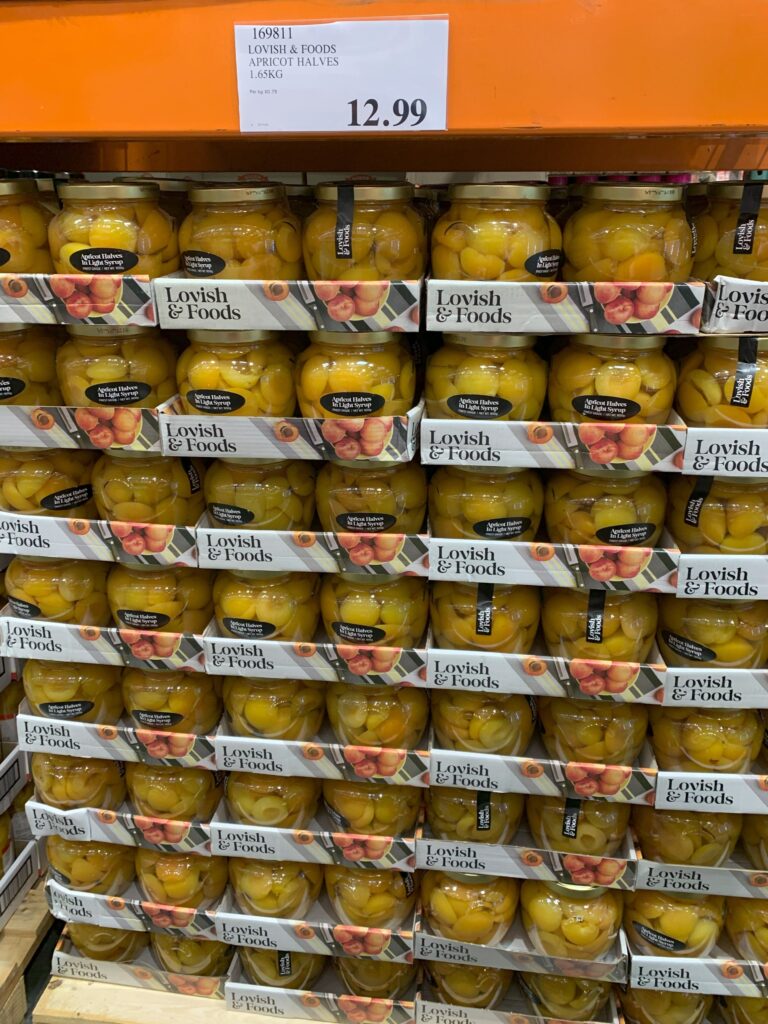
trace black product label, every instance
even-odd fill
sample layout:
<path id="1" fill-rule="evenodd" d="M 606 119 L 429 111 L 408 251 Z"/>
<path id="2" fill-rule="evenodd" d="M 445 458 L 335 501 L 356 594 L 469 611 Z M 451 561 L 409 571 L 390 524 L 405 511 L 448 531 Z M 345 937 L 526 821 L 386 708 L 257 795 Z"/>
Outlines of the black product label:
<path id="1" fill-rule="evenodd" d="M 254 518 L 254 514 L 249 510 L 238 506 L 216 503 L 210 503 L 207 507 L 210 515 L 216 522 L 226 526 L 235 526 L 244 525 L 251 522 Z"/>
<path id="2" fill-rule="evenodd" d="M 682 942 L 646 926 L 634 920 L 632 924 L 637 933 L 647 942 L 655 947 L 668 952 L 680 952 L 686 948 L 686 944 Z"/>
<path id="3" fill-rule="evenodd" d="M 90 484 L 65 489 L 49 495 L 43 498 L 40 503 L 44 508 L 53 511 L 65 510 L 79 507 L 90 501 L 93 493 Z"/>
<path id="4" fill-rule="evenodd" d="M 26 618 L 36 618 L 42 613 L 39 607 L 27 601 L 9 595 L 8 601 L 11 608 L 15 615 Z"/>
<path id="5" fill-rule="evenodd" d="M 235 393 L 219 389 L 194 389 L 186 392 L 186 398 L 195 409 L 207 414 L 228 414 L 236 411 L 245 404 L 245 398 Z"/>
<path id="6" fill-rule="evenodd" d="M 23 392 L 26 386 L 25 382 L 17 378 L 9 377 L 0 377 L 0 401 L 5 401 L 18 395 Z"/>
<path id="7" fill-rule="evenodd" d="M 86 396 L 92 401 L 102 405 L 117 406 L 132 405 L 147 398 L 152 388 L 144 382 L 122 381 L 115 381 L 90 385 L 85 391 Z"/>
<path id="8" fill-rule="evenodd" d="M 354 214 L 354 186 L 350 185 L 340 184 L 337 189 L 337 203 L 335 233 L 335 255 L 337 259 L 353 259 L 352 240 L 352 234 Z"/>
<path id="9" fill-rule="evenodd" d="M 581 807 L 581 800 L 569 797 L 565 801 L 563 815 L 561 833 L 563 837 L 570 838 L 576 838 Z"/>
<path id="10" fill-rule="evenodd" d="M 278 968 L 278 975 L 281 977 L 287 977 L 291 976 L 293 972 L 292 959 L 292 955 L 290 951 L 277 951 L 276 955 Z"/>
<path id="11" fill-rule="evenodd" d="M 690 639 L 668 630 L 662 630 L 662 637 L 669 648 L 680 656 L 688 660 L 706 662 L 713 660 L 716 656 L 713 650 Z"/>
<path id="12" fill-rule="evenodd" d="M 324 802 L 326 812 L 337 829 L 346 832 L 349 830 L 349 823 L 336 808 L 331 805 L 326 799 Z"/>
<path id="13" fill-rule="evenodd" d="M 603 638 L 604 613 L 606 597 L 606 591 L 590 590 L 589 593 L 585 637 L 587 643 L 602 643 Z"/>
<path id="14" fill-rule="evenodd" d="M 406 895 L 409 897 L 415 893 L 415 880 L 412 873 L 404 872 L 400 872 L 400 876 L 402 880 Z"/>
<path id="15" fill-rule="evenodd" d="M 621 546 L 641 545 L 646 543 L 654 533 L 656 529 L 655 525 L 651 523 L 632 523 L 600 528 L 596 532 L 596 536 L 605 543 Z"/>
<path id="16" fill-rule="evenodd" d="M 125 626 L 142 630 L 156 630 L 160 629 L 170 621 L 170 617 L 166 614 L 134 609 L 118 609 L 117 614 L 118 618 Z"/>
<path id="17" fill-rule="evenodd" d="M 335 392 L 321 397 L 320 404 L 325 410 L 337 416 L 343 416 L 356 417 L 373 415 L 384 406 L 385 400 L 383 396 L 366 392 Z"/>
<path id="18" fill-rule="evenodd" d="M 523 517 L 503 517 L 481 521 L 473 524 L 473 530 L 477 535 L 493 539 L 511 539 L 520 536 L 531 528 L 531 519 Z"/>
<path id="19" fill-rule="evenodd" d="M 691 230 L 692 240 L 692 256 L 695 256 L 698 250 L 698 233 L 694 217 L 689 217 L 688 220 L 689 226 Z"/>
<path id="20" fill-rule="evenodd" d="M 356 644 L 373 644 L 385 638 L 387 633 L 382 629 L 374 626 L 367 626 L 338 621 L 333 621 L 331 625 L 334 632 L 345 641 Z"/>
<path id="21" fill-rule="evenodd" d="M 631 400 L 602 395 L 593 395 L 589 396 L 578 396 L 572 399 L 572 407 L 586 417 L 599 421 L 622 421 L 638 414 L 641 408 L 639 404 Z"/>
<path id="22" fill-rule="evenodd" d="M 130 714 L 136 723 L 147 728 L 158 730 L 168 730 L 182 721 L 184 716 L 180 714 L 167 711 L 150 711 L 138 709 L 133 709 Z"/>
<path id="23" fill-rule="evenodd" d="M 491 795 L 490 791 L 478 791 L 476 795 L 476 831 L 489 831 L 491 827 Z"/>
<path id="24" fill-rule="evenodd" d="M 220 273 L 226 268 L 226 261 L 220 257 L 214 254 L 196 250 L 188 250 L 181 254 L 182 267 L 187 275 L 195 277 L 209 277 Z"/>
<path id="25" fill-rule="evenodd" d="M 202 482 L 200 474 L 197 467 L 193 461 L 187 457 L 183 457 L 179 460 L 187 476 L 190 485 L 191 493 L 197 493 L 201 490 Z"/>
<path id="26" fill-rule="evenodd" d="M 729 404 L 733 406 L 749 407 L 751 400 L 757 368 L 758 348 L 758 338 L 745 336 L 739 338 L 738 349 L 738 359 L 736 372 L 734 378 L 732 395 Z"/>
<path id="27" fill-rule="evenodd" d="M 79 250 L 70 256 L 70 262 L 77 269 L 84 273 L 105 274 L 125 273 L 135 267 L 139 260 L 138 255 L 130 251 L 117 248 L 103 247 L 105 248 L 90 248 Z"/>
<path id="28" fill-rule="evenodd" d="M 493 607 L 494 585 L 489 583 L 479 583 L 477 587 L 475 625 L 475 633 L 478 635 L 491 635 L 493 626 Z"/>
<path id="29" fill-rule="evenodd" d="M 226 617 L 223 620 L 223 625 L 229 632 L 235 636 L 246 639 L 264 639 L 269 637 L 277 630 L 274 624 L 257 620 L 251 620 L 238 618 Z"/>
<path id="30" fill-rule="evenodd" d="M 734 254 L 751 254 L 753 250 L 754 240 L 762 196 L 763 184 L 756 182 L 749 182 L 744 184 L 732 250 Z"/>
<path id="31" fill-rule="evenodd" d="M 688 525 L 694 527 L 698 527 L 702 509 L 711 489 L 713 482 L 713 477 L 709 476 L 703 476 L 695 479 L 688 498 L 686 504 L 684 515 L 684 522 Z"/>
<path id="32" fill-rule="evenodd" d="M 512 405 L 509 401 L 499 397 L 471 394 L 460 394 L 447 398 L 447 405 L 456 416 L 473 419 L 497 419 L 511 411 Z"/>
<path id="33" fill-rule="evenodd" d="M 558 272 L 562 256 L 561 250 L 557 249 L 549 249 L 537 253 L 527 258 L 524 264 L 526 270 L 531 274 L 538 278 L 555 278 Z"/>
<path id="34" fill-rule="evenodd" d="M 352 532 L 359 532 L 378 533 L 383 532 L 393 526 L 396 522 L 396 517 L 390 514 L 376 513 L 344 513 L 336 517 L 336 521 L 340 529 Z"/>
<path id="35" fill-rule="evenodd" d="M 82 700 L 80 701 L 68 701 L 46 702 L 39 704 L 40 708 L 43 713 L 50 718 L 71 719 L 75 719 L 83 717 L 89 713 L 94 707 L 94 703 L 89 701 Z"/>
<path id="36" fill-rule="evenodd" d="M 10 251 L 0 246 L 0 266 L 4 265 L 10 261 L 12 255 Z"/>

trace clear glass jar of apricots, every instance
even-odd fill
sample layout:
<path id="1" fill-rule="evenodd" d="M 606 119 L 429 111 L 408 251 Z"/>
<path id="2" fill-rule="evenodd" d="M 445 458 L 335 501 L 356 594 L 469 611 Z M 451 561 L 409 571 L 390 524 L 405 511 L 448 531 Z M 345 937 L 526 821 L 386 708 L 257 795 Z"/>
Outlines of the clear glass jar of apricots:
<path id="1" fill-rule="evenodd" d="M 54 269 L 49 251 L 47 227 L 52 215 L 41 202 L 35 181 L 24 179 L 0 179 L 0 273 L 49 273 Z"/>
<path id="2" fill-rule="evenodd" d="M 282 184 L 266 182 L 246 185 L 225 184 L 194 187 L 188 193 L 193 209 L 178 229 L 182 269 L 189 277 L 289 281 L 301 278 L 303 271 L 301 249 L 301 224 L 288 205 Z"/>
<path id="3" fill-rule="evenodd" d="M 323 464 L 317 476 L 316 493 L 318 517 L 324 530 L 329 532 L 372 533 L 418 533 L 424 523 L 427 500 L 426 474 L 423 468 L 415 462 L 388 465 L 359 459 L 351 466 L 328 462 Z"/>
<path id="4" fill-rule="evenodd" d="M 463 584 L 441 581 L 430 584 L 430 620 L 436 647 L 459 650 L 472 649 L 526 654 L 531 650 L 538 629 L 540 616 L 540 598 L 538 588 L 510 585 L 494 585 L 487 590 L 474 583 Z"/>
<path id="5" fill-rule="evenodd" d="M 500 183 L 472 184 L 451 185 L 449 192 L 450 207 L 437 222 L 432 234 L 432 271 L 435 278 L 455 280 L 513 280 L 518 281 L 555 280 L 561 261 L 561 233 L 556 221 L 545 211 L 550 189 L 545 185 Z"/>
<path id="6" fill-rule="evenodd" d="M 678 667 L 763 668 L 768 658 L 768 601 L 722 601 L 698 598 L 685 599 L 664 595 L 659 600 L 659 647 L 665 664 Z"/>
<path id="7" fill-rule="evenodd" d="M 0 328 L 0 404 L 56 406 L 62 404 L 62 395 L 56 373 L 56 356 L 58 340 L 54 329 L 37 325 L 3 324 Z M 6 269 L 0 265 L 0 273 Z"/>
<path id="8" fill-rule="evenodd" d="M 518 756 L 525 752 L 533 736 L 536 714 L 532 699 L 518 694 L 490 694 L 453 690 L 431 690 L 432 723 L 439 743 L 446 749 Z"/>
<path id="9" fill-rule="evenodd" d="M 533 335 L 497 334 L 445 334 L 443 346 L 427 359 L 425 394 L 427 415 L 436 418 L 458 418 L 512 420 L 535 420 L 540 416 L 546 394 L 547 365 L 534 350 L 536 339 Z"/>
<path id="10" fill-rule="evenodd" d="M 285 828 L 305 828 L 316 814 L 321 793 L 321 783 L 319 779 L 307 778 L 275 778 L 243 772 L 232 772 L 227 776 L 226 793 L 229 811 L 237 821 L 247 824 Z"/>
<path id="11" fill-rule="evenodd" d="M 94 925 L 70 922 L 67 927 L 68 936 L 75 948 L 85 957 L 96 960 L 101 960 L 121 963 L 134 961 L 149 945 L 149 934 L 145 932 L 134 932 Z"/>
<path id="12" fill-rule="evenodd" d="M 739 839 L 744 821 L 744 832 L 753 816 L 734 813 L 722 813 L 709 811 L 705 814 L 681 809 L 661 810 L 636 804 L 632 809 L 632 824 L 639 838 L 644 858 L 659 863 L 718 867 L 728 860 L 733 852 Z M 754 866 L 764 868 L 767 864 L 759 864 Z"/>
<path id="13" fill-rule="evenodd" d="M 23 676 L 24 692 L 33 714 L 54 719 L 63 719 L 114 725 L 120 720 L 124 708 L 120 685 L 120 670 L 118 666 L 47 661 L 30 659 L 24 663 Z"/>
<path id="14" fill-rule="evenodd" d="M 649 956 L 705 957 L 712 951 L 722 930 L 725 918 L 725 900 L 724 896 L 701 893 L 673 893 L 665 891 L 638 891 L 625 894 L 624 927 L 634 951 Z"/>
<path id="15" fill-rule="evenodd" d="M 614 943 L 622 920 L 622 894 L 613 889 L 528 880 L 523 883 L 520 896 L 523 926 L 537 951 L 545 955 L 583 960 L 592 960 L 605 954 Z"/>
<path id="16" fill-rule="evenodd" d="M 418 969 L 416 964 L 380 961 L 372 959 L 345 957 L 334 958 L 334 966 L 348 991 L 355 995 L 376 999 L 399 999 L 406 995 L 416 978 Z"/>
<path id="17" fill-rule="evenodd" d="M 376 928 L 395 928 L 411 917 L 418 896 L 418 879 L 415 874 L 386 869 L 382 870 L 327 864 L 324 870 L 325 887 L 331 904 L 339 920 L 346 924 Z"/>
<path id="18" fill-rule="evenodd" d="M 570 216 L 565 225 L 563 242 L 565 255 L 564 279 L 568 281 L 625 282 L 681 282 L 689 279 L 693 264 L 693 237 L 682 203 L 683 186 L 634 183 L 630 184 L 591 184 L 584 187 L 583 205 Z"/>
<path id="19" fill-rule="evenodd" d="M 46 840 L 45 847 L 47 859 L 55 878 L 69 888 L 79 891 L 118 896 L 124 892 L 135 878 L 135 862 L 136 852 L 130 847 L 101 842 L 70 841 L 57 835 L 49 835 Z"/>
<path id="20" fill-rule="evenodd" d="M 110 623 L 106 578 L 110 566 L 77 559 L 56 559 L 16 556 L 8 565 L 5 575 L 5 586 L 13 614 L 25 618 L 40 618 L 49 621 L 85 625 L 106 626 Z"/>
<path id="21" fill-rule="evenodd" d="M 279 951 L 247 947 L 239 947 L 238 952 L 245 975 L 254 985 L 307 990 L 311 990 L 317 980 L 325 969 L 327 958 L 322 955 L 307 953 Z"/>
<path id="22" fill-rule="evenodd" d="M 427 961 L 424 965 L 434 990 L 434 995 L 437 1001 L 452 1005 L 478 1009 L 492 1009 L 502 1001 L 510 987 L 514 976 L 512 971 L 500 968 Z"/>
<path id="23" fill-rule="evenodd" d="M 317 574 L 300 572 L 286 573 L 232 570 L 217 572 L 213 589 L 214 612 L 218 626 L 224 636 L 249 639 L 288 640 L 310 640 L 314 637 L 320 618 L 319 588 L 321 579 Z"/>
<path id="24" fill-rule="evenodd" d="M 117 810 L 124 801 L 126 793 L 125 766 L 122 762 L 90 758 L 80 758 L 54 754 L 35 753 L 31 757 L 31 770 L 37 793 L 41 801 L 63 810 L 87 807 Z"/>
<path id="25" fill-rule="evenodd" d="M 430 928 L 435 934 L 461 942 L 486 945 L 494 945 L 502 939 L 514 920 L 519 900 L 520 886 L 518 880 L 502 877 L 429 870 L 423 873 L 421 888 L 422 911 Z"/>
<path id="26" fill-rule="evenodd" d="M 178 254 L 173 220 L 159 208 L 159 190 L 155 184 L 95 183 L 76 182 L 60 186 L 58 192 L 63 208 L 48 225 L 48 238 L 55 271 L 59 274 L 147 275 L 154 278 L 178 269 Z M 86 316 L 96 309 L 99 297 L 90 286 L 95 301 L 88 300 Z"/>
<path id="27" fill-rule="evenodd" d="M 351 281 L 360 282 L 416 279 L 422 276 L 425 270 L 427 243 L 424 221 L 413 204 L 414 188 L 409 183 L 365 183 L 322 183 L 314 189 L 318 207 L 305 220 L 303 239 L 304 262 L 309 280 Z M 360 311 L 359 316 L 375 315 L 379 301 L 373 300 L 370 311 Z M 336 318 L 332 304 L 340 299 L 332 299 L 328 311 Z"/>
<path id="28" fill-rule="evenodd" d="M 470 792 L 460 789 L 431 785 L 426 792 L 426 811 L 430 832 L 434 838 L 455 841 L 501 844 L 508 844 L 516 833 L 522 819 L 525 801 L 521 793 Z"/>
<path id="29" fill-rule="evenodd" d="M 752 243 L 744 241 L 741 212 L 746 187 L 761 187 L 755 183 L 739 182 L 716 182 L 707 185 L 708 207 L 694 218 L 698 243 L 692 272 L 697 279 L 710 280 L 719 275 L 762 281 L 768 280 L 768 194 L 764 187 L 758 196 Z"/>
<path id="30" fill-rule="evenodd" d="M 93 470 L 92 479 L 95 499 L 99 514 L 105 519 L 125 523 L 183 525 L 194 526 L 205 508 L 203 489 L 204 466 L 201 461 L 183 458 L 169 458 L 153 453 L 114 450 L 102 455 Z"/>
<path id="31" fill-rule="evenodd" d="M 624 1017 L 628 1024 L 704 1024 L 713 1001 L 713 996 L 693 993 L 646 989 L 628 988 L 624 989 L 620 987 L 617 994 Z M 737 1024 L 734 1020 L 729 1024 Z"/>
<path id="32" fill-rule="evenodd" d="M 652 646 L 658 619 L 658 611 L 655 595 L 645 592 L 616 593 L 596 590 L 580 591 L 561 588 L 546 588 L 543 593 L 542 612 L 542 624 L 545 642 L 549 653 L 554 657 L 596 659 L 609 661 L 642 662 L 647 658 Z"/>
<path id="33" fill-rule="evenodd" d="M 550 475 L 545 491 L 544 512 L 549 539 L 555 543 L 628 546 L 632 545 L 653 546 L 659 541 L 664 524 L 667 495 L 663 485 L 655 473 L 629 472 L 616 476 L 597 471 L 556 471 Z M 616 575 L 622 575 L 622 569 L 614 569 Z"/>
<path id="34" fill-rule="evenodd" d="M 644 704 L 612 702 L 599 703 L 594 701 L 546 697 L 538 700 L 542 739 L 550 757 L 563 761 L 615 765 L 633 765 L 645 741 L 648 723 L 648 711 Z"/>
<path id="35" fill-rule="evenodd" d="M 722 477 L 723 478 L 674 476 L 669 489 L 670 506 L 666 523 L 679 547 L 685 553 L 763 555 L 768 552 L 768 482 L 761 479 Z"/>
<path id="36" fill-rule="evenodd" d="M 325 683 L 313 680 L 287 680 L 228 677 L 224 684 L 224 703 L 235 734 L 285 740 L 308 740 L 316 737 L 325 716 Z"/>
<path id="37" fill-rule="evenodd" d="M 213 616 L 212 583 L 213 575 L 211 571 L 184 566 L 168 566 L 162 567 L 127 565 L 115 565 L 110 572 L 107 584 L 107 596 L 113 617 L 121 627 L 166 632 L 202 632 Z"/>
<path id="38" fill-rule="evenodd" d="M 223 794 L 224 774 L 198 768 L 170 766 L 156 766 L 140 763 L 130 763 L 126 768 L 128 793 L 135 809 L 139 814 L 179 821 L 209 821 Z"/>
<path id="39" fill-rule="evenodd" d="M 608 983 L 587 978 L 577 978 L 564 975 L 529 973 L 522 973 L 520 977 L 524 989 L 536 1008 L 537 1014 L 544 1018 L 551 1018 L 564 1021 L 591 1021 L 599 1019 L 601 1011 L 610 998 L 612 986 Z"/>
<path id="40" fill-rule="evenodd" d="M 205 735 L 213 731 L 222 714 L 222 682 L 221 677 L 205 673 L 164 671 L 148 671 L 138 668 L 125 668 L 122 674 L 122 694 L 127 713 L 138 727 L 162 730 L 166 732 Z"/>
<path id="41" fill-rule="evenodd" d="M 320 591 L 320 610 L 326 632 L 335 643 L 398 647 L 416 647 L 421 640 L 427 627 L 429 598 L 427 584 L 423 578 L 414 576 L 398 576 L 394 577 L 332 574 L 324 574 Z"/>
<path id="42" fill-rule="evenodd" d="M 217 459 L 210 467 L 205 476 L 204 491 L 208 514 L 213 526 L 220 528 L 271 530 L 299 530 L 311 527 L 315 511 L 315 464 L 296 460 L 236 459 Z"/>
<path id="43" fill-rule="evenodd" d="M 361 686 L 332 680 L 325 688 L 329 722 L 338 741 L 344 744 L 413 749 L 424 733 L 429 715 L 429 702 L 426 692 L 412 687 L 378 686 Z"/>
<path id="44" fill-rule="evenodd" d="M 566 347 L 554 355 L 550 369 L 548 394 L 553 420 L 574 422 L 609 421 L 643 424 L 665 423 L 671 410 L 675 392 L 676 372 L 674 364 L 664 352 L 664 336 L 623 337 L 619 339 L 609 335 L 581 335 L 572 337 Z M 638 430 L 637 442 L 641 447 L 646 438 L 645 433 Z M 631 439 L 625 438 L 623 443 L 631 446 Z M 636 454 L 625 458 L 640 456 L 642 448 Z"/>
<path id="45" fill-rule="evenodd" d="M 698 339 L 696 349 L 683 359 L 677 388 L 676 407 L 688 425 L 727 428 L 765 427 L 768 423 L 768 336 L 716 336 Z"/>
<path id="46" fill-rule="evenodd" d="M 702 708 L 655 708 L 651 709 L 652 746 L 659 766 L 664 771 L 690 772 L 718 772 L 737 773 L 749 771 L 762 746 L 764 727 L 758 712 L 750 709 L 730 710 Z"/>
<path id="47" fill-rule="evenodd" d="M 730 996 L 720 1000 L 720 1009 L 724 1020 L 729 1024 L 768 1024 L 768 997 L 744 997 Z M 665 1019 L 656 1021 L 638 1021 L 637 1024 L 666 1024 Z M 700 1024 L 698 1019 L 692 1024 Z M 706 1017 L 706 1012 L 702 1014 L 702 1018 Z"/>
<path id="48" fill-rule="evenodd" d="M 0 506 L 4 511 L 25 514 L 68 518 L 74 515 L 93 519 L 97 513 L 91 485 L 91 478 L 97 456 L 92 451 L 13 448 L 0 450 Z"/>
<path id="49" fill-rule="evenodd" d="M 531 541 L 536 537 L 541 520 L 543 505 L 543 487 L 539 476 L 535 471 L 523 469 L 476 470 L 444 466 L 437 469 L 431 477 L 429 488 L 429 513 L 432 536 L 450 538 L 480 538 Z"/>

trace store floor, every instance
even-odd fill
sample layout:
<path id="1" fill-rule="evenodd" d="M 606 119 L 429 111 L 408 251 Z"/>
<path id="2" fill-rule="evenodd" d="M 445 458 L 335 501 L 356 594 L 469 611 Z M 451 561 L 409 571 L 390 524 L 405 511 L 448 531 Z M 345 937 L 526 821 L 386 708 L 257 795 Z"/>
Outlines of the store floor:
<path id="1" fill-rule="evenodd" d="M 25 1024 L 31 1024 L 33 1010 L 44 991 L 50 979 L 50 968 L 53 951 L 60 934 L 63 929 L 63 922 L 55 921 L 46 937 L 39 947 L 36 954 L 30 963 L 25 974 L 25 981 L 27 997 L 27 1013 L 25 1019 Z"/>

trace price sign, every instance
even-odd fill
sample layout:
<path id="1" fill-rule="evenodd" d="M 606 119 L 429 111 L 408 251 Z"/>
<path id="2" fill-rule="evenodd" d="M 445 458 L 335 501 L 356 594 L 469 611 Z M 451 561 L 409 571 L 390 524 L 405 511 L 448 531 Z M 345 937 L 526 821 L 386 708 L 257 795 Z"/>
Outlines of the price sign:
<path id="1" fill-rule="evenodd" d="M 235 25 L 235 39 L 241 132 L 290 133 L 437 131 L 446 129 L 448 19 L 443 17 L 267 25 Z"/>

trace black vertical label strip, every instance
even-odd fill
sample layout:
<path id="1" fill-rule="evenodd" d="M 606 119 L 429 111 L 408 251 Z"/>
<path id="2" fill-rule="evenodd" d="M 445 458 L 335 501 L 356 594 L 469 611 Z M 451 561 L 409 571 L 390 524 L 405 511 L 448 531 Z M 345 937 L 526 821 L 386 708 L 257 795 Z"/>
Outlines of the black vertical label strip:
<path id="1" fill-rule="evenodd" d="M 734 406 L 749 407 L 751 400 L 754 383 L 757 370 L 758 346 L 758 337 L 743 336 L 739 338 L 738 349 L 738 359 L 730 405 Z"/>
<path id="2" fill-rule="evenodd" d="M 476 827 L 477 831 L 489 831 L 491 827 L 491 791 L 478 791 L 476 794 Z"/>
<path id="3" fill-rule="evenodd" d="M 695 479 L 687 501 L 684 516 L 684 521 L 687 525 L 698 528 L 701 511 L 712 486 L 714 477 L 710 476 L 703 476 Z"/>
<path id="4" fill-rule="evenodd" d="M 405 890 L 407 896 L 411 896 L 415 891 L 415 880 L 413 874 L 408 872 L 400 872 L 400 874 Z"/>
<path id="5" fill-rule="evenodd" d="M 200 474 L 195 464 L 187 457 L 183 457 L 179 460 L 188 478 L 190 485 L 191 493 L 197 493 L 201 490 L 202 484 Z"/>
<path id="6" fill-rule="evenodd" d="M 293 972 L 291 951 L 277 951 L 277 955 L 278 973 L 280 977 L 289 977 Z"/>
<path id="7" fill-rule="evenodd" d="M 734 235 L 733 254 L 752 254 L 756 227 L 762 197 L 763 187 L 762 183 L 756 182 L 744 183 L 736 230 Z"/>
<path id="8" fill-rule="evenodd" d="M 493 606 L 494 584 L 486 583 L 478 583 L 477 588 L 475 633 L 478 635 L 491 635 L 493 626 Z"/>
<path id="9" fill-rule="evenodd" d="M 606 597 L 606 592 L 598 590 L 589 590 L 585 640 L 589 643 L 602 643 L 603 637 L 604 612 Z"/>
<path id="10" fill-rule="evenodd" d="M 350 185 L 340 184 L 337 189 L 337 205 L 335 235 L 335 254 L 337 259 L 352 259 L 352 232 L 354 212 L 354 186 Z"/>
<path id="11" fill-rule="evenodd" d="M 579 799 L 569 797 L 565 799 L 562 823 L 562 833 L 563 837 L 572 838 L 576 838 L 577 834 L 581 803 Z"/>

